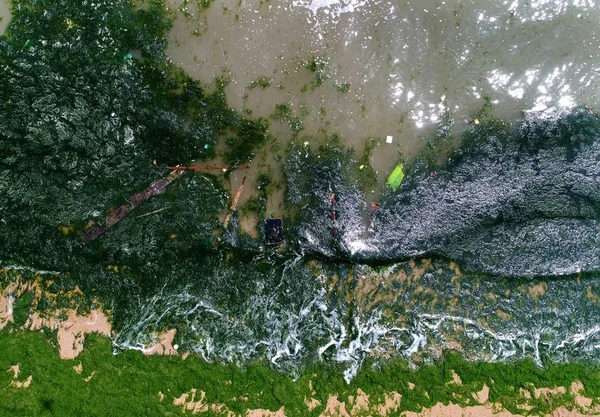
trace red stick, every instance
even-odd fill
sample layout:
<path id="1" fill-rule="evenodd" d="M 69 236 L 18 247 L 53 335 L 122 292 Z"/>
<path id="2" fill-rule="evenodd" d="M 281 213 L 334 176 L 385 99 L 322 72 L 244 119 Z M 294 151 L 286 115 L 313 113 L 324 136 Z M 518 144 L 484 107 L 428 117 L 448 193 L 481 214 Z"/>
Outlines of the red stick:
<path id="1" fill-rule="evenodd" d="M 215 165 L 213 166 L 169 166 L 166 168 L 173 170 L 219 170 L 235 168 L 236 169 L 247 169 L 251 167 L 248 165 L 243 165 L 235 167 L 230 166 L 226 165 Z"/>

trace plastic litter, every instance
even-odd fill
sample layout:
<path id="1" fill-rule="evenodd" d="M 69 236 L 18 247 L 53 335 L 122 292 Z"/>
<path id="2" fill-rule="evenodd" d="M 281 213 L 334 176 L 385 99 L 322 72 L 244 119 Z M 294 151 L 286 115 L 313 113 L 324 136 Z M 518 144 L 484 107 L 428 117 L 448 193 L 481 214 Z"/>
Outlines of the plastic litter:
<path id="1" fill-rule="evenodd" d="M 275 245 L 280 244 L 283 240 L 283 232 L 282 219 L 278 218 L 274 219 L 265 219 L 265 243 L 268 245 Z"/>
<path id="2" fill-rule="evenodd" d="M 387 136 L 386 139 L 386 143 L 391 144 L 393 141 L 393 136 Z"/>
<path id="3" fill-rule="evenodd" d="M 403 168 L 403 164 L 399 163 L 395 168 L 389 176 L 386 182 L 392 189 L 394 192 L 398 189 L 402 182 L 404 177 Z"/>

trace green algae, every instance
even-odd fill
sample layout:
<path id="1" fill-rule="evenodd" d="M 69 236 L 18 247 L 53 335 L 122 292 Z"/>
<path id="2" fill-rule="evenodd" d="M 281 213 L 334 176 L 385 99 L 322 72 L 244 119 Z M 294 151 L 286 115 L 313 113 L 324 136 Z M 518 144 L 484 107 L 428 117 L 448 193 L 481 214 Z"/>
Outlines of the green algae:
<path id="1" fill-rule="evenodd" d="M 123 197 L 142 190 L 154 181 L 167 175 L 163 165 L 188 163 L 191 159 L 204 160 L 216 157 L 217 142 L 225 142 L 224 160 L 232 165 L 248 162 L 267 139 L 265 121 L 245 119 L 228 107 L 224 92 L 225 80 L 218 80 L 216 92 L 206 93 L 202 86 L 168 61 L 164 55 L 165 33 L 172 26 L 162 2 L 150 0 L 134 7 L 130 2 L 100 2 L 82 7 L 70 1 L 16 1 L 14 18 L 5 36 L 0 37 L 0 151 L 0 188 L 6 197 L 0 203 L 4 226 L 0 231 L 1 256 L 3 260 L 71 272 L 78 277 L 95 277 L 105 261 L 102 254 L 119 252 L 111 236 L 119 236 L 119 244 L 143 241 L 146 231 L 134 224 L 143 224 L 158 233 L 160 245 L 143 245 L 150 260 L 158 248 L 189 251 L 169 235 L 192 237 L 195 232 L 186 233 L 174 225 L 193 224 L 203 229 L 197 244 L 189 242 L 193 247 L 210 248 L 210 229 L 217 227 L 216 216 L 224 204 L 223 184 L 213 178 L 191 174 L 181 183 L 190 188 L 177 192 L 178 188 L 145 204 L 140 210 L 166 209 L 159 214 L 140 219 L 128 219 L 90 249 L 79 248 L 79 236 L 90 220 L 102 221 L 109 209 L 123 203 Z M 140 51 L 142 59 L 125 59 L 135 50 Z M 193 194 L 198 198 L 190 210 L 184 209 Z M 63 227 L 72 231 L 65 234 L 59 232 Z M 97 33 L 105 33 L 100 42 Z M 23 231 L 24 222 L 30 226 Z"/>
<path id="2" fill-rule="evenodd" d="M 293 133 L 297 135 L 304 127 L 302 120 L 295 115 L 291 107 L 291 103 L 279 103 L 275 105 L 275 109 L 270 118 L 277 121 L 282 122 L 286 122 L 289 126 Z"/>
<path id="3" fill-rule="evenodd" d="M 87 335 L 82 355 L 74 360 L 60 360 L 55 343 L 56 334 L 46 330 L 42 333 L 3 330 L 0 334 L 0 368 L 5 369 L 20 363 L 20 381 L 32 376 L 32 384 L 26 389 L 11 386 L 12 372 L 0 374 L 1 383 L 5 388 L 0 410 L 4 416 L 57 414 L 62 416 L 97 415 L 101 409 L 104 416 L 141 415 L 149 416 L 182 415 L 182 408 L 173 405 L 173 400 L 194 389 L 205 391 L 207 404 L 220 404 L 237 415 L 244 415 L 247 410 L 260 408 L 275 411 L 283 406 L 288 417 L 318 416 L 323 412 L 328 398 L 337 394 L 340 401 L 346 401 L 360 389 L 370 396 L 371 409 L 363 411 L 364 415 L 380 416 L 374 404 L 383 402 L 386 393 L 399 392 L 403 397 L 398 411 L 419 411 L 440 402 L 444 404 L 451 402 L 464 406 L 479 404 L 471 396 L 485 385 L 489 386 L 489 402 L 500 402 L 510 412 L 523 413 L 519 406 L 527 403 L 533 408 L 527 413 L 545 415 L 562 405 L 575 408 L 574 396 L 569 393 L 552 397 L 551 402 L 542 397 L 525 401 L 520 395 L 520 388 L 530 392 L 535 388 L 563 386 L 568 388 L 573 381 L 581 381 L 584 386 L 583 396 L 597 400 L 600 396 L 600 377 L 597 369 L 585 364 L 550 365 L 543 370 L 531 362 L 525 361 L 507 365 L 465 362 L 460 355 L 450 351 L 436 363 L 413 369 L 402 359 L 368 362 L 350 384 L 345 384 L 337 367 L 323 363 L 313 366 L 295 381 L 260 362 L 254 362 L 242 368 L 234 365 L 210 364 L 193 355 L 184 360 L 176 356 L 145 356 L 135 350 L 113 356 L 109 340 L 99 336 Z M 322 403 L 310 412 L 303 402 L 311 397 Z M 462 384 L 451 384 L 453 371 L 460 377 Z M 81 364 L 83 371 L 79 374 L 72 368 Z M 91 376 L 88 382 L 83 379 Z"/>
<path id="4" fill-rule="evenodd" d="M 313 90 L 320 87 L 323 83 L 330 78 L 330 76 L 327 71 L 328 67 L 328 59 L 321 57 L 312 57 L 304 63 L 304 67 L 315 75 L 311 81 L 311 87 Z"/>
<path id="5" fill-rule="evenodd" d="M 260 87 L 263 89 L 265 89 L 271 85 L 273 81 L 273 79 L 265 76 L 261 76 L 256 79 L 249 84 L 248 84 L 247 88 L 252 89 L 257 88 L 255 87 Z"/>
<path id="6" fill-rule="evenodd" d="M 336 81 L 334 84 L 336 89 L 339 93 L 344 94 L 348 93 L 350 89 L 350 83 L 346 81 Z"/>

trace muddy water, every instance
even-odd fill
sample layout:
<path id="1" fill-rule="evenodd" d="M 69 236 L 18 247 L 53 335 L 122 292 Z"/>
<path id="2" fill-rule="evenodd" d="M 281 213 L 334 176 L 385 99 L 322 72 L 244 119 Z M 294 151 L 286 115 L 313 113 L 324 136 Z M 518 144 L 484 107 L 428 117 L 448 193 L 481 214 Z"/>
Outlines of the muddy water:
<path id="1" fill-rule="evenodd" d="M 11 17 L 9 0 L 0 0 L 0 35 L 4 34 L 5 31 L 10 21 Z"/>
<path id="2" fill-rule="evenodd" d="M 496 115 L 516 121 L 527 111 L 543 111 L 553 107 L 568 108 L 578 104 L 596 104 L 600 57 L 599 35 L 600 8 L 591 0 L 551 1 L 482 1 L 434 0 L 402 2 L 382 0 L 371 1 L 297 0 L 288 1 L 224 0 L 203 8 L 193 1 L 170 0 L 169 6 L 178 13 L 171 33 L 168 55 L 193 76 L 211 84 L 216 75 L 229 77 L 228 98 L 231 106 L 255 117 L 270 117 L 278 103 L 289 103 L 292 118 L 300 119 L 303 128 L 298 134 L 299 139 L 313 144 L 325 141 L 333 134 L 340 134 L 344 142 L 360 152 L 367 138 L 379 138 L 371 163 L 384 179 L 402 154 L 410 161 L 433 132 L 441 114 L 448 108 L 455 119 L 455 134 L 464 129 L 487 97 L 494 103 Z M 288 119 L 272 125 L 271 133 L 284 142 L 294 135 Z M 257 79 L 262 79 L 262 86 L 250 87 Z M 317 72 L 306 68 L 316 61 Z M 391 144 L 386 143 L 386 136 L 393 136 Z"/>

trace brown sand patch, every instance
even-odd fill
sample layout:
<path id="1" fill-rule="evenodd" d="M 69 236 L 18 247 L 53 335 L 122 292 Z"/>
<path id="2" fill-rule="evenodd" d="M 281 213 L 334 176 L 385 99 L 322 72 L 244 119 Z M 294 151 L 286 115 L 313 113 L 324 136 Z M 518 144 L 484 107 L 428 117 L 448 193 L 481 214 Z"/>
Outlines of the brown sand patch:
<path id="1" fill-rule="evenodd" d="M 21 388 L 25 389 L 29 387 L 32 382 L 32 375 L 28 375 L 30 376 L 26 379 L 27 380 L 21 381 L 12 380 L 10 383 L 11 386 L 17 388 Z"/>
<path id="2" fill-rule="evenodd" d="M 52 285 L 52 281 L 42 282 L 42 278 L 37 274 L 35 279 L 26 281 L 18 274 L 15 280 L 7 283 L 0 291 L 0 329 L 12 320 L 12 308 L 15 300 L 27 293 L 32 294 L 31 313 L 23 327 L 30 330 L 39 330 L 45 327 L 57 331 L 57 336 L 61 359 L 72 359 L 78 356 L 83 349 L 84 336 L 89 333 L 98 333 L 105 336 L 110 336 L 111 327 L 106 315 L 98 309 L 93 309 L 88 316 L 77 315 L 76 309 L 83 300 L 83 292 L 76 286 L 69 291 L 60 291 L 56 293 L 45 290 Z M 51 305 L 64 304 L 66 299 L 72 309 L 50 308 L 41 313 L 36 311 L 43 292 L 45 300 Z M 7 274 L 7 270 L 3 269 L 0 272 Z"/>
<path id="3" fill-rule="evenodd" d="M 83 379 L 86 383 L 90 381 L 94 376 L 96 372 L 97 371 L 93 371 L 89 376 Z"/>
<path id="4" fill-rule="evenodd" d="M 275 411 L 266 410 L 262 409 L 247 410 L 246 417 L 285 417 L 284 409 L 283 405 L 279 410 Z"/>
<path id="5" fill-rule="evenodd" d="M 20 364 L 17 364 L 12 366 L 7 370 L 8 373 L 13 372 L 13 379 L 19 378 L 18 377 L 20 373 Z"/>
<path id="6" fill-rule="evenodd" d="M 52 316 L 48 317 L 41 317 L 39 313 L 35 312 L 30 315 L 24 326 L 31 330 L 38 330 L 46 327 L 58 331 L 57 337 L 60 349 L 60 357 L 64 359 L 74 359 L 82 352 L 85 335 L 89 333 L 97 333 L 107 337 L 110 336 L 111 326 L 107 318 L 101 310 L 92 310 L 88 316 L 79 316 L 75 310 L 68 310 L 67 319 L 63 321 Z"/>
<path id="7" fill-rule="evenodd" d="M 321 402 L 318 400 L 314 398 L 311 398 L 309 401 L 306 397 L 304 400 L 304 403 L 310 411 L 314 410 L 317 407 L 321 405 Z"/>
<path id="8" fill-rule="evenodd" d="M 408 386 L 410 390 L 412 390 L 417 386 L 414 383 L 410 382 L 408 382 Z"/>
<path id="9" fill-rule="evenodd" d="M 534 391 L 534 396 L 537 400 L 538 399 L 543 396 L 547 397 L 565 394 L 567 392 L 566 391 L 565 387 L 560 386 L 562 387 L 548 388 L 536 388 Z"/>
<path id="10" fill-rule="evenodd" d="M 462 385 L 462 381 L 460 377 L 455 371 L 456 370 L 452 370 L 452 380 L 447 383 L 447 385 L 453 384 L 456 385 Z"/>
<path id="11" fill-rule="evenodd" d="M 22 281 L 19 277 L 19 279 L 7 283 L 5 287 L 0 290 L 0 330 L 10 323 L 14 323 L 13 310 L 15 299 L 22 296 L 24 293 L 29 292 L 33 294 L 32 307 L 36 307 L 41 295 L 41 288 L 38 282 L 26 281 Z M 6 274 L 6 269 L 0 269 L 0 273 L 3 272 Z"/>
<path id="12" fill-rule="evenodd" d="M 356 397 L 349 396 L 348 400 L 349 406 L 352 406 L 350 414 L 355 415 L 360 414 L 360 413 L 369 409 L 369 396 L 365 392 L 358 388 Z"/>
<path id="13" fill-rule="evenodd" d="M 182 360 L 183 360 L 187 359 L 190 355 L 190 353 L 191 352 L 188 351 L 184 352 L 182 356 L 181 355 Z"/>
<path id="14" fill-rule="evenodd" d="M 78 374 L 81 374 L 83 371 L 83 367 L 81 361 L 79 364 L 72 367 L 74 371 Z"/>
<path id="15" fill-rule="evenodd" d="M 6 371 L 9 373 L 13 372 L 13 380 L 10 382 L 10 386 L 17 388 L 28 388 L 30 385 L 32 381 L 32 375 L 30 375 L 27 379 L 23 381 L 19 381 L 17 380 L 19 376 L 20 372 L 20 364 L 17 364 L 12 366 Z"/>
<path id="16" fill-rule="evenodd" d="M 387 416 L 391 412 L 395 412 L 399 409 L 401 402 L 401 395 L 397 392 L 391 392 L 384 395 L 384 404 L 378 405 L 376 409 L 378 413 L 382 416 Z"/>
<path id="17" fill-rule="evenodd" d="M 516 407 L 520 410 L 525 411 L 529 411 L 533 409 L 534 408 L 530 405 L 526 403 L 522 404 L 517 404 Z"/>
<path id="18" fill-rule="evenodd" d="M 540 299 L 546 292 L 548 288 L 547 284 L 544 282 L 543 282 L 530 286 L 527 290 L 528 294 L 536 301 Z"/>
<path id="19" fill-rule="evenodd" d="M 520 397 L 528 399 L 531 399 L 532 397 L 530 391 L 527 390 L 523 388 L 519 388 L 519 393 Z"/>
<path id="20" fill-rule="evenodd" d="M 481 404 L 485 404 L 488 401 L 489 397 L 489 388 L 485 383 L 483 387 L 479 392 L 473 393 L 473 398 Z"/>
<path id="21" fill-rule="evenodd" d="M 496 314 L 500 319 L 505 320 L 509 320 L 512 318 L 511 314 L 507 313 L 500 309 L 496 309 Z"/>
<path id="22" fill-rule="evenodd" d="M 160 403 L 161 402 L 164 400 L 165 396 L 160 390 L 157 395 Z"/>
<path id="23" fill-rule="evenodd" d="M 463 346 L 457 340 L 453 339 L 448 339 L 445 344 L 445 348 L 450 350 L 454 350 L 460 352 L 464 351 L 463 350 Z"/>
<path id="24" fill-rule="evenodd" d="M 204 413 L 211 411 L 217 414 L 223 414 L 232 417 L 236 416 L 232 412 L 228 410 L 226 406 L 222 404 L 208 404 L 206 401 L 206 392 L 193 388 L 188 392 L 184 393 L 180 396 L 173 399 L 173 405 L 181 407 L 184 412 L 190 411 L 193 414 L 200 413 Z"/>
<path id="25" fill-rule="evenodd" d="M 0 296 L 0 331 L 9 323 L 14 323 L 13 311 L 14 301 L 14 297 L 10 296 Z"/>
<path id="26" fill-rule="evenodd" d="M 145 348 L 141 351 L 146 355 L 178 355 L 177 351 L 172 344 L 176 334 L 176 329 L 171 329 L 166 332 L 159 335 L 159 341 L 153 344 L 149 348 Z"/>
<path id="27" fill-rule="evenodd" d="M 591 302 L 595 304 L 600 305 L 600 295 L 597 294 L 593 291 L 591 286 L 588 286 L 586 289 L 586 298 Z"/>
<path id="28" fill-rule="evenodd" d="M 346 410 L 346 406 L 345 402 L 341 402 L 338 400 L 338 396 L 330 396 L 328 399 L 325 411 L 319 417 L 350 417 L 350 414 Z"/>
<path id="29" fill-rule="evenodd" d="M 548 415 L 550 417 L 589 417 L 589 414 L 583 414 L 577 411 L 568 410 L 568 409 L 563 406 L 561 406 Z M 596 411 L 593 415 L 598 415 Z"/>
<path id="30" fill-rule="evenodd" d="M 575 397 L 575 401 L 578 406 L 584 409 L 589 409 L 593 403 L 593 399 L 584 396 L 582 393 L 585 389 L 583 384 L 579 380 L 571 383 L 570 389 L 570 393 Z"/>

